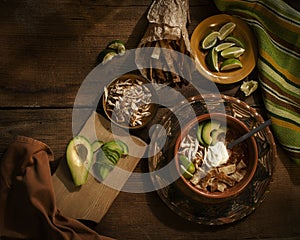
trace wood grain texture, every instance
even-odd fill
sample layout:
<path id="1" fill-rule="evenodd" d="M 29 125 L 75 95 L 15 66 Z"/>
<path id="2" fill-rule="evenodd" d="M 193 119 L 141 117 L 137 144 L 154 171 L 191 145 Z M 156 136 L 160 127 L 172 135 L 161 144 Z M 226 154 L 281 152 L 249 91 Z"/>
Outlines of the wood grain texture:
<path id="1" fill-rule="evenodd" d="M 95 66 L 98 53 L 105 48 L 108 42 L 118 38 L 124 41 L 128 49 L 136 48 L 147 27 L 146 12 L 152 1 L 143 1 L 137 4 L 132 1 L 124 2 L 116 8 L 117 1 L 108 2 L 94 1 L 81 2 L 73 1 L 65 1 L 54 4 L 44 1 L 38 4 L 28 1 L 18 3 L 11 1 L 1 2 L 0 14 L 1 18 L 0 57 L 1 66 L 0 71 L 0 99 L 1 107 L 43 107 L 47 106 L 56 107 L 72 107 L 77 91 L 87 75 Z M 192 1 L 197 4 L 190 10 L 194 20 L 189 28 L 190 34 L 198 22 L 216 11 L 215 7 L 206 1 L 202 5 L 196 1 Z M 210 11 L 202 11 L 205 7 Z"/>
<path id="2" fill-rule="evenodd" d="M 66 145 L 73 135 L 72 128 L 72 110 L 75 98 L 81 84 L 89 73 L 95 66 L 95 61 L 99 52 L 112 40 L 118 38 L 124 41 L 129 50 L 137 46 L 147 27 L 146 14 L 152 0 L 85 0 L 44 0 L 38 1 L 26 0 L 22 1 L 11 0 L 0 2 L 0 153 L 2 154 L 15 135 L 25 135 L 43 141 L 51 147 L 57 160 L 62 159 L 65 153 Z M 230 225 L 218 227 L 203 226 L 191 223 L 179 217 L 166 207 L 155 192 L 141 194 L 121 192 L 96 228 L 100 233 L 120 239 L 281 239 L 299 239 L 300 233 L 300 178 L 300 168 L 295 166 L 279 148 L 279 158 L 276 164 L 272 183 L 264 201 L 252 214 L 243 220 Z M 190 34 L 200 21 L 218 12 L 211 0 L 190 0 L 191 24 L 187 27 Z M 244 100 L 264 113 L 258 91 L 255 96 Z M 235 96 L 239 84 L 227 86 L 218 86 L 223 93 Z M 135 172 L 144 172 L 148 171 L 146 159 L 142 159 L 136 167 Z M 181 89 L 186 97 L 195 94 L 189 85 Z M 150 140 L 146 130 L 135 132 L 146 141 Z M 161 108 L 153 122 L 157 124 L 165 112 Z M 205 88 L 204 83 L 195 78 L 199 86 Z M 83 108 L 82 111 L 90 112 L 94 109 Z M 83 106 L 88 102 L 88 93 L 85 99 Z M 80 128 L 84 121 L 82 120 L 76 128 Z M 81 208 L 76 203 L 73 208 Z"/>
<path id="3" fill-rule="evenodd" d="M 105 179 L 101 182 L 97 180 L 91 169 L 86 183 L 80 187 L 75 187 L 72 181 L 69 170 L 64 158 L 53 176 L 53 183 L 56 196 L 56 203 L 61 212 L 67 216 L 78 219 L 90 220 L 98 223 L 106 213 L 124 185 L 137 165 L 139 161 L 144 155 L 146 148 L 146 144 L 141 140 L 135 137 L 130 138 L 123 129 L 119 129 L 120 131 L 112 133 L 109 122 L 103 117 L 97 113 L 93 112 L 78 135 L 83 136 L 91 143 L 97 140 L 107 142 L 115 139 L 119 139 L 126 143 L 129 149 L 129 153 L 128 156 L 121 158 L 115 167 Z M 96 161 L 96 155 L 95 153 L 93 161 Z M 80 208 L 74 207 L 80 203 Z"/>
<path id="4" fill-rule="evenodd" d="M 54 153 L 55 159 L 61 158 L 65 152 L 66 145 L 72 136 L 72 109 L 12 109 L 10 110 L 0 110 L 0 152 L 3 153 L 11 141 L 18 135 L 22 135 L 34 138 L 44 142 L 50 146 Z"/>
<path id="5" fill-rule="evenodd" d="M 299 235 L 298 224 L 300 208 L 298 202 L 300 201 L 299 190 L 300 179 L 299 175 L 294 175 L 300 173 L 299 168 L 295 168 L 294 164 L 290 161 L 285 161 L 283 152 L 279 149 L 280 160 L 276 162 L 276 168 L 273 180 L 262 204 L 250 215 L 244 219 L 235 223 L 225 226 L 206 226 L 195 224 L 183 219 L 166 207 L 155 192 L 144 194 L 120 193 L 118 197 L 107 214 L 97 228 L 99 232 L 106 234 L 113 232 L 112 236 L 118 239 L 161 239 L 165 240 L 170 239 L 260 239 L 298 239 Z M 134 204 L 128 206 L 123 203 L 130 199 Z M 117 226 L 112 224 L 120 219 Z M 135 216 L 128 218 L 124 216 Z M 118 212 L 112 210 L 119 209 Z"/>

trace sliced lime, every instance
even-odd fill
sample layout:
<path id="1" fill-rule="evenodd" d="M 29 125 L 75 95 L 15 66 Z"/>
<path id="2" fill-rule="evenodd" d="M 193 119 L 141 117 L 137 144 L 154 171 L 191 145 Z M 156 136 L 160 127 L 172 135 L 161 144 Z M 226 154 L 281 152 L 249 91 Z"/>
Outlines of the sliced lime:
<path id="1" fill-rule="evenodd" d="M 98 56 L 97 61 L 100 63 L 104 64 L 109 61 L 115 56 L 117 55 L 117 52 L 113 49 L 104 49 Z"/>
<path id="2" fill-rule="evenodd" d="M 221 40 L 223 40 L 232 33 L 236 26 L 236 24 L 232 22 L 229 22 L 225 24 L 220 28 L 219 33 L 219 37 L 218 35 L 219 40 L 223 41 Z"/>
<path id="3" fill-rule="evenodd" d="M 181 171 L 183 176 L 187 179 L 189 179 L 193 177 L 193 174 L 188 171 L 187 170 L 183 165 L 180 165 Z"/>
<path id="4" fill-rule="evenodd" d="M 114 40 L 112 41 L 108 44 L 106 48 L 115 49 L 118 54 L 123 55 L 124 55 L 126 50 L 124 42 L 123 42 L 120 40 Z"/>
<path id="5" fill-rule="evenodd" d="M 217 43 L 218 35 L 219 37 L 219 32 L 214 31 L 212 32 L 205 37 L 202 42 L 202 49 L 209 49 L 213 47 Z"/>
<path id="6" fill-rule="evenodd" d="M 230 47 L 226 49 L 221 52 L 221 56 L 225 58 L 237 58 L 242 55 L 245 51 L 245 49 L 240 47 L 234 46 L 232 47 Z"/>
<path id="7" fill-rule="evenodd" d="M 242 64 L 240 60 L 234 58 L 231 58 L 227 59 L 221 64 L 220 69 L 222 71 L 226 71 L 235 69 L 240 68 L 242 68 Z"/>
<path id="8" fill-rule="evenodd" d="M 217 52 L 223 51 L 224 50 L 235 45 L 235 43 L 229 42 L 226 42 L 222 43 L 216 46 L 215 49 Z"/>
<path id="9" fill-rule="evenodd" d="M 192 174 L 194 173 L 196 169 L 195 170 L 195 166 L 192 162 L 191 163 L 185 155 L 180 155 L 179 158 L 180 162 L 185 168 L 188 172 Z"/>
<path id="10" fill-rule="evenodd" d="M 237 37 L 233 36 L 229 36 L 227 37 L 226 37 L 224 41 L 227 42 L 232 42 L 236 44 L 236 45 L 240 47 L 245 48 L 245 46 L 242 40 Z"/>
<path id="11" fill-rule="evenodd" d="M 206 61 L 208 68 L 212 71 L 219 71 L 218 60 L 218 54 L 216 50 L 214 49 L 216 48 L 212 48 L 212 50 L 211 48 L 206 56 Z"/>

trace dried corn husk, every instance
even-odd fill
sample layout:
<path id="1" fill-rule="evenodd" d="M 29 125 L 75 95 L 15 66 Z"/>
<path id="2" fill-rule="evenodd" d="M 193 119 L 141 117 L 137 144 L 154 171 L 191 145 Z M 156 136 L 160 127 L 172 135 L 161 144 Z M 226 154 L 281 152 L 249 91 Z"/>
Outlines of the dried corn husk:
<path id="1" fill-rule="evenodd" d="M 191 77 L 186 75 L 190 75 L 191 71 L 186 68 L 183 54 L 190 56 L 190 44 L 188 36 L 187 25 L 189 22 L 189 4 L 188 0 L 154 0 L 148 12 L 147 17 L 149 24 L 144 35 L 139 44 L 138 48 L 151 47 L 151 49 L 136 54 L 136 63 L 143 76 L 146 77 L 153 82 L 165 84 L 183 82 L 183 77 Z M 178 55 L 178 52 L 183 53 Z"/>

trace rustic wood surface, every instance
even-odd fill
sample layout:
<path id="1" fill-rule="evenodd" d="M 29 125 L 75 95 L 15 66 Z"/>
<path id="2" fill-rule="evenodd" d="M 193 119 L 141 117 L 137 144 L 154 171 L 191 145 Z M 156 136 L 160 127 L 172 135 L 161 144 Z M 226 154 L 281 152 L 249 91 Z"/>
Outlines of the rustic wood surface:
<path id="1" fill-rule="evenodd" d="M 118 129 L 120 130 L 118 134 L 115 130 L 113 135 L 110 126 L 110 122 L 101 115 L 95 112 L 93 112 L 85 123 L 78 135 L 85 137 L 88 141 L 93 142 L 99 139 L 104 142 L 113 141 L 111 140 L 118 139 L 123 141 L 127 144 L 129 151 L 128 156 L 121 158 L 116 165 L 116 166 L 103 182 L 99 182 L 93 174 L 90 173 L 85 184 L 79 187 L 75 187 L 65 160 L 60 161 L 58 167 L 52 177 L 54 189 L 55 191 L 57 208 L 65 215 L 73 218 L 90 220 L 94 222 L 100 222 L 103 217 L 107 212 L 111 205 L 130 176 L 128 173 L 133 172 L 139 162 L 143 157 L 146 150 L 146 143 L 140 139 L 126 134 L 123 129 Z M 79 203 L 80 203 L 80 207 L 73 208 Z M 118 189 L 111 187 L 109 186 L 118 186 Z M 136 148 L 136 145 L 140 146 L 140 150 Z"/>
<path id="2" fill-rule="evenodd" d="M 2 154 L 15 135 L 26 135 L 45 142 L 52 148 L 57 159 L 64 157 L 66 145 L 72 136 L 72 110 L 75 97 L 82 82 L 90 71 L 94 68 L 98 53 L 113 39 L 122 39 L 129 50 L 136 47 L 147 26 L 146 14 L 152 0 L 136 0 L 85 0 L 51 0 L 32 1 L 4 0 L 0 3 L 0 119 L 0 153 Z M 203 226 L 186 221 L 167 208 L 155 192 L 137 194 L 121 192 L 101 222 L 97 224 L 96 230 L 105 235 L 119 239 L 300 239 L 300 168 L 291 162 L 278 147 L 279 158 L 276 162 L 273 180 L 263 202 L 252 214 L 241 221 L 225 226 Z M 190 0 L 191 23 L 188 28 L 190 34 L 201 20 L 219 12 L 210 0 Z M 236 94 L 237 84 L 219 88 L 224 92 L 232 95 Z M 261 101 L 254 97 L 246 100 L 263 113 Z M 144 158 L 138 165 L 135 171 L 147 171 L 147 162 Z M 186 96 L 193 95 L 187 86 L 183 91 Z M 164 114 L 163 109 L 159 110 L 157 120 Z M 146 134 L 139 132 L 144 139 Z"/>

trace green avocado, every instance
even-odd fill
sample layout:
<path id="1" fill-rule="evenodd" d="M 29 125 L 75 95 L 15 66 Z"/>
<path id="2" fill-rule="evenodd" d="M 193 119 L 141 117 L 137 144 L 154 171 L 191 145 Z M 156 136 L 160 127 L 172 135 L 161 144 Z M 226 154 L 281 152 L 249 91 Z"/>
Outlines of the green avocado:
<path id="1" fill-rule="evenodd" d="M 118 54 L 115 49 L 111 49 L 107 48 L 100 52 L 97 58 L 97 62 L 100 63 L 104 64 L 111 60 L 111 59 L 117 55 L 118 55 Z"/>
<path id="2" fill-rule="evenodd" d="M 123 141 L 119 140 L 115 140 L 115 141 L 119 146 L 122 150 L 123 151 L 122 154 L 124 155 L 128 155 L 129 153 L 129 149 L 127 145 L 127 143 L 126 145 Z"/>
<path id="3" fill-rule="evenodd" d="M 126 50 L 124 42 L 120 40 L 114 40 L 112 41 L 108 44 L 106 48 L 110 49 L 114 49 L 118 54 L 123 55 L 124 55 Z"/>
<path id="4" fill-rule="evenodd" d="M 114 168 L 114 165 L 113 165 L 106 163 L 95 163 L 94 168 L 95 168 L 94 170 L 99 178 L 102 182 Z"/>
<path id="5" fill-rule="evenodd" d="M 206 145 L 203 140 L 202 137 L 202 131 L 203 127 L 205 124 L 205 122 L 200 124 L 199 125 L 197 129 L 197 138 L 200 144 L 204 146 Z"/>
<path id="6" fill-rule="evenodd" d="M 211 145 L 212 143 L 212 133 L 217 130 L 219 129 L 220 125 L 220 123 L 216 121 L 209 121 L 203 126 L 202 133 L 202 138 L 206 145 Z"/>
<path id="7" fill-rule="evenodd" d="M 104 180 L 108 175 L 114 168 L 114 167 L 118 162 L 120 158 L 127 155 L 128 153 L 128 147 L 125 143 L 120 140 L 113 140 L 103 144 L 97 152 L 96 157 L 96 161 L 93 167 L 94 173 L 98 176 L 100 180 Z"/>
<path id="8" fill-rule="evenodd" d="M 218 141 L 222 141 L 222 138 L 225 138 L 226 130 L 226 128 L 225 127 L 221 127 L 211 133 L 211 137 L 212 141 L 211 140 L 211 145 L 215 145 Z"/>
<path id="9" fill-rule="evenodd" d="M 104 142 L 100 140 L 97 140 L 93 142 L 92 145 L 92 149 L 94 153 L 98 151 L 104 143 Z"/>
<path id="10" fill-rule="evenodd" d="M 66 158 L 75 186 L 80 186 L 84 184 L 87 180 L 88 175 L 92 162 L 93 156 L 93 152 L 92 147 L 90 143 L 85 137 L 81 136 L 75 136 L 69 143 L 67 147 L 66 154 Z"/>
<path id="11" fill-rule="evenodd" d="M 103 152 L 107 155 L 108 155 L 112 152 L 113 152 L 113 156 L 115 154 L 117 158 L 117 160 L 122 156 L 123 152 L 123 151 L 119 144 L 115 141 L 110 141 L 103 144 L 101 148 Z"/>

